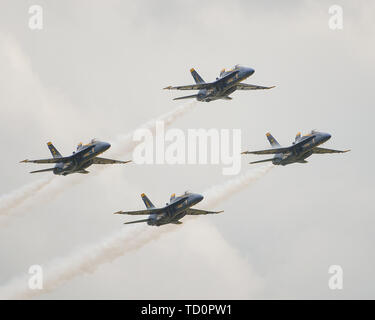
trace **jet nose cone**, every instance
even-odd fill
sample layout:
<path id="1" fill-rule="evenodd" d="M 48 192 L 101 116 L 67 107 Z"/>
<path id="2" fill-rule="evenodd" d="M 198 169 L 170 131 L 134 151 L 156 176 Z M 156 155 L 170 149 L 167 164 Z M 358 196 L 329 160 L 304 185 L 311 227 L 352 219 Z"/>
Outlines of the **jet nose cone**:
<path id="1" fill-rule="evenodd" d="M 106 150 L 110 148 L 111 146 L 111 144 L 106 142 L 103 142 L 103 149 Z"/>
<path id="2" fill-rule="evenodd" d="M 329 140 L 331 138 L 331 134 L 327 133 L 325 133 L 324 136 L 326 140 Z"/>
<path id="3" fill-rule="evenodd" d="M 197 193 L 196 198 L 197 202 L 199 202 L 203 200 L 204 198 L 202 195 L 198 194 Z"/>
<path id="4" fill-rule="evenodd" d="M 247 71 L 249 75 L 251 75 L 256 71 L 252 68 L 247 68 Z"/>

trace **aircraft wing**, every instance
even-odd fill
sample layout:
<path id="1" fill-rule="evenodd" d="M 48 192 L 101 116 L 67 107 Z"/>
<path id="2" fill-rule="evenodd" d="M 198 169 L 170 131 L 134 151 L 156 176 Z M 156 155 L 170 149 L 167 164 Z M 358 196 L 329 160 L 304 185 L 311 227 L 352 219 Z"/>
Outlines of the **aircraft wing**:
<path id="1" fill-rule="evenodd" d="M 190 209 L 186 209 L 186 214 L 189 215 L 198 215 L 215 214 L 221 213 L 224 211 L 209 211 L 196 209 L 188 208 Z"/>
<path id="2" fill-rule="evenodd" d="M 162 211 L 161 209 L 155 208 L 152 208 L 144 210 L 130 211 L 120 211 L 113 213 L 115 214 L 119 214 L 136 215 L 148 215 L 157 213 L 161 213 Z"/>
<path id="3" fill-rule="evenodd" d="M 266 89 L 270 89 L 276 87 L 274 86 L 268 87 L 256 85 L 241 83 L 240 83 L 236 85 L 237 90 L 253 90 Z"/>
<path id="4" fill-rule="evenodd" d="M 71 161 L 71 157 L 61 157 L 59 158 L 42 159 L 34 160 L 30 160 L 27 159 L 19 162 L 23 163 L 38 163 L 42 164 L 47 163 L 64 163 L 69 162 Z"/>
<path id="5" fill-rule="evenodd" d="M 318 154 L 335 153 L 344 153 L 349 151 L 351 150 L 342 150 L 344 151 L 331 149 L 317 147 L 312 150 L 314 152 L 312 153 Z"/>
<path id="6" fill-rule="evenodd" d="M 95 157 L 94 159 L 93 157 L 93 164 L 114 164 L 118 163 L 125 164 L 131 162 L 131 160 L 125 161 L 116 160 L 103 158 L 99 157 Z"/>
<path id="7" fill-rule="evenodd" d="M 169 86 L 162 89 L 175 90 L 197 90 L 206 89 L 212 86 L 212 83 L 199 83 L 197 84 L 188 85 L 180 86 Z"/>
<path id="8" fill-rule="evenodd" d="M 255 151 L 247 151 L 241 153 L 243 154 L 256 154 L 260 155 L 265 154 L 275 154 L 289 152 L 291 151 L 291 147 L 283 147 L 279 148 L 275 148 L 263 150 Z"/>

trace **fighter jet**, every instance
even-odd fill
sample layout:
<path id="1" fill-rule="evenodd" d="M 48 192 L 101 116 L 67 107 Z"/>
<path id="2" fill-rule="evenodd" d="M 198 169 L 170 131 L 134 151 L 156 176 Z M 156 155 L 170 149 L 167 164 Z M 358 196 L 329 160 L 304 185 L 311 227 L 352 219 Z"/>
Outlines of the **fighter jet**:
<path id="1" fill-rule="evenodd" d="M 265 162 L 270 161 L 275 165 L 281 165 L 283 166 L 294 163 L 308 163 L 305 159 L 313 154 L 344 153 L 351 150 L 344 150 L 344 151 L 322 148 L 318 146 L 324 143 L 331 138 L 331 134 L 320 132 L 313 130 L 308 134 L 301 136 L 301 133 L 297 133 L 295 140 L 290 147 L 282 147 L 270 133 L 265 134 L 273 149 L 271 149 L 256 151 L 246 151 L 241 154 L 276 154 L 273 158 L 258 161 L 250 162 L 250 164 Z"/>
<path id="2" fill-rule="evenodd" d="M 56 167 L 29 172 L 33 173 L 51 171 L 56 175 L 61 175 L 65 176 L 69 174 L 76 173 L 86 174 L 90 172 L 85 169 L 94 164 L 111 164 L 120 163 L 124 164 L 129 162 L 132 160 L 126 161 L 122 161 L 103 158 L 97 156 L 109 149 L 111 145 L 106 142 L 102 142 L 95 139 L 92 139 L 90 143 L 86 144 L 79 143 L 76 150 L 71 156 L 63 157 L 50 141 L 47 144 L 53 158 L 49 159 L 29 160 L 20 161 L 24 163 L 55 163 Z"/>
<path id="3" fill-rule="evenodd" d="M 251 68 L 237 65 L 229 70 L 223 69 L 220 73 L 219 77 L 217 77 L 215 81 L 206 83 L 193 68 L 190 71 L 196 83 L 192 85 L 176 86 L 169 86 L 163 89 L 176 90 L 199 90 L 197 94 L 175 98 L 172 100 L 177 100 L 195 98 L 199 101 L 209 102 L 220 99 L 229 100 L 233 99 L 228 96 L 237 90 L 247 90 L 270 89 L 274 87 L 267 87 L 242 83 L 241 82 L 253 74 L 255 70 Z"/>
<path id="4" fill-rule="evenodd" d="M 165 206 L 161 208 L 156 208 L 145 194 L 141 195 L 142 199 L 146 206 L 147 210 L 131 211 L 120 211 L 113 213 L 116 214 L 141 215 L 148 215 L 147 219 L 138 220 L 124 223 L 125 224 L 129 224 L 146 222 L 149 226 L 159 226 L 171 223 L 176 224 L 183 224 L 179 220 L 186 215 L 196 215 L 217 214 L 224 211 L 209 211 L 190 208 L 193 206 L 203 200 L 203 195 L 186 192 L 183 195 L 179 196 L 172 194 L 170 198 L 170 203 Z"/>

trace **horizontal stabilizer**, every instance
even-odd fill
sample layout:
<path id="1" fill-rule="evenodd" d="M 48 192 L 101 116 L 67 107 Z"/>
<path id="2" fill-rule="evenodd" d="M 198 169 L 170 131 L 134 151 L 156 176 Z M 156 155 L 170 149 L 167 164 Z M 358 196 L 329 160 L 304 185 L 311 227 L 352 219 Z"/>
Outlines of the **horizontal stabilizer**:
<path id="1" fill-rule="evenodd" d="M 178 100 L 187 99 L 196 98 L 199 96 L 196 94 L 194 95 L 185 96 L 176 98 L 172 99 L 174 100 Z"/>
<path id="2" fill-rule="evenodd" d="M 147 222 L 151 219 L 141 219 L 143 220 L 139 220 L 128 222 L 123 223 L 125 224 L 129 224 L 140 223 Z"/>
<path id="3" fill-rule="evenodd" d="M 273 158 L 262 160 L 250 162 L 249 164 L 254 164 L 259 163 L 272 161 L 274 159 Z"/>
<path id="4" fill-rule="evenodd" d="M 29 172 L 31 173 L 36 173 L 45 172 L 52 171 L 55 169 L 53 168 L 47 168 L 49 169 L 45 169 L 33 171 Z"/>

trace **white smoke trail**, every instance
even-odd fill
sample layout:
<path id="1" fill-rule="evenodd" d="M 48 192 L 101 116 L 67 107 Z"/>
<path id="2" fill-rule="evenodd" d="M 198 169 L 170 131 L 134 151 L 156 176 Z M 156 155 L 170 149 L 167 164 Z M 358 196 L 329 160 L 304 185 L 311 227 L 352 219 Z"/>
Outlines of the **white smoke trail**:
<path id="1" fill-rule="evenodd" d="M 33 205 L 41 203 L 41 199 L 45 203 L 52 200 L 69 187 L 70 187 L 83 181 L 88 178 L 88 176 L 77 174 L 73 176 L 59 177 L 51 184 L 52 178 L 53 177 L 41 179 L 34 183 L 25 186 L 12 192 L 8 195 L 5 195 L 0 198 L 0 216 L 8 215 L 18 207 L 25 203 L 26 200 L 33 200 L 33 204 L 29 201 L 28 208 L 31 208 Z M 148 122 L 140 126 L 139 128 L 147 128 L 153 132 L 155 131 L 156 125 L 156 121 L 164 121 L 166 127 L 169 125 L 192 109 L 198 104 L 194 101 L 179 106 L 155 119 Z M 112 147 L 115 151 L 111 154 L 123 155 L 130 154 L 139 142 L 132 140 L 134 131 L 128 134 L 119 136 L 112 142 Z M 96 172 L 100 172 L 104 169 L 111 166 L 104 166 L 97 167 Z M 25 207 L 21 207 L 21 211 L 25 211 Z M 95 175 L 95 172 L 91 172 L 91 176 Z M 50 186 L 44 189 L 48 185 Z"/>
<path id="2" fill-rule="evenodd" d="M 95 245 L 89 246 L 68 257 L 58 260 L 44 268 L 44 285 L 43 290 L 30 290 L 27 286 L 27 279 L 22 278 L 12 281 L 7 285 L 0 288 L 0 298 L 7 299 L 29 299 L 40 294 L 48 292 L 53 290 L 79 275 L 91 273 L 98 267 L 103 264 L 108 263 L 130 251 L 138 249 L 151 242 L 156 240 L 164 234 L 180 228 L 180 226 L 172 225 L 166 225 L 159 228 L 142 225 L 143 226 L 129 226 L 123 229 Z M 210 208 L 215 206 L 235 193 L 240 191 L 266 174 L 271 169 L 271 165 L 260 169 L 250 170 L 240 176 L 232 179 L 220 185 L 211 188 L 204 192 L 205 198 L 205 208 Z"/>
<path id="3" fill-rule="evenodd" d="M 8 194 L 2 195 L 0 198 L 0 216 L 4 216 L 9 215 L 12 210 L 13 209 L 22 204 L 26 201 L 33 197 L 37 193 L 43 189 L 52 182 L 53 177 L 49 177 L 47 178 L 42 178 L 32 183 L 26 185 Z"/>
<path id="4" fill-rule="evenodd" d="M 229 198 L 234 194 L 239 192 L 243 188 L 258 180 L 271 170 L 275 166 L 271 165 L 265 166 L 254 169 L 250 169 L 245 173 L 222 184 L 214 186 L 204 192 L 203 194 L 205 197 L 204 204 L 202 204 L 204 208 L 211 208 L 216 206 L 220 202 L 224 201 Z"/>
<path id="5" fill-rule="evenodd" d="M 163 121 L 166 128 L 179 118 L 186 114 L 188 112 L 194 109 L 198 105 L 197 101 L 192 101 L 185 104 L 177 106 L 176 108 L 171 111 L 164 114 L 155 119 L 151 120 L 144 124 L 140 126 L 136 129 L 130 133 L 124 135 L 120 135 L 116 137 L 112 143 L 112 149 L 111 155 L 122 155 L 127 154 L 133 151 L 136 146 L 139 142 L 137 141 L 133 141 L 133 136 L 134 132 L 140 129 L 148 129 L 155 134 L 156 126 L 156 121 Z"/>

